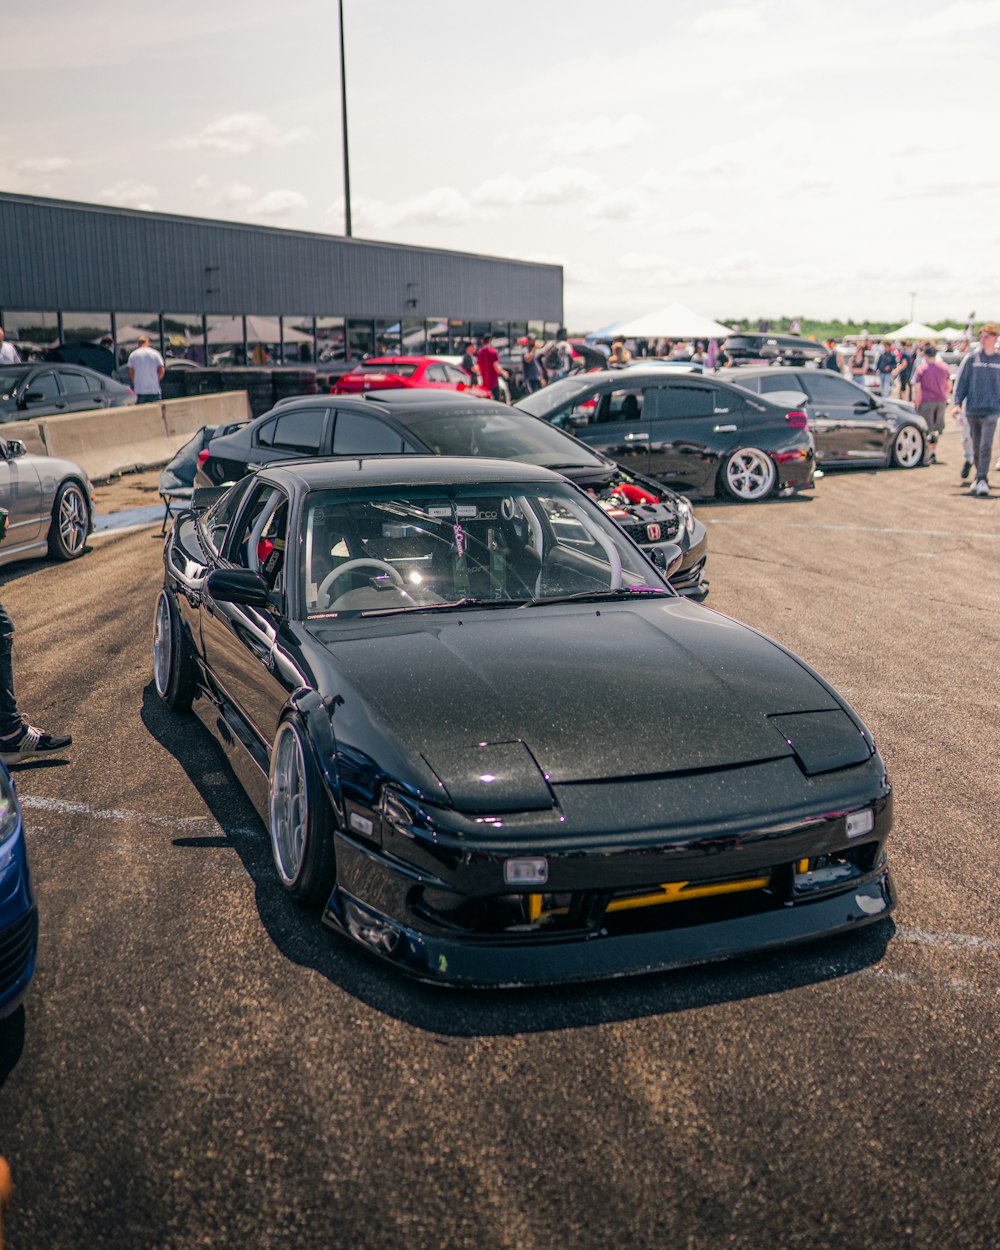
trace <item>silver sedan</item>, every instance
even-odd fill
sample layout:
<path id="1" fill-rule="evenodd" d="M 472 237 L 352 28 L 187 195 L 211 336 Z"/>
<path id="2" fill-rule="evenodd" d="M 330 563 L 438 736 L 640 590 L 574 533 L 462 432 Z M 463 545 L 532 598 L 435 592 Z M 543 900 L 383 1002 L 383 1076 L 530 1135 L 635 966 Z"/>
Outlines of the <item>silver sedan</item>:
<path id="1" fill-rule="evenodd" d="M 92 486 L 85 471 L 72 461 L 28 453 L 22 441 L 0 439 L 0 507 L 9 513 L 7 530 L 0 546 L 0 565 L 46 555 L 59 560 L 72 560 L 83 554 L 93 523 Z"/>

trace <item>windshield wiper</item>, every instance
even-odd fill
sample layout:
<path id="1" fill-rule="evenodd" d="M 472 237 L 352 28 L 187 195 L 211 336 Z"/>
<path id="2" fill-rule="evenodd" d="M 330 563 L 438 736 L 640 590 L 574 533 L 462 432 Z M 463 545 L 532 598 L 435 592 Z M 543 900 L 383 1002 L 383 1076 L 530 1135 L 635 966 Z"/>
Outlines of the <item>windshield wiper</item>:
<path id="1" fill-rule="evenodd" d="M 578 592 L 559 596 L 541 596 L 532 598 L 524 606 L 531 606 L 571 602 L 605 601 L 638 596 L 651 596 L 674 597 L 675 593 L 669 589 L 642 585 L 632 585 L 615 590 L 609 589 Z"/>
<path id="2" fill-rule="evenodd" d="M 465 608 L 496 608 L 525 606 L 529 601 L 522 599 L 486 599 L 474 597 L 464 597 L 454 601 L 426 604 L 415 604 L 411 606 L 359 610 L 358 615 L 363 617 L 420 612 L 456 611 Z"/>

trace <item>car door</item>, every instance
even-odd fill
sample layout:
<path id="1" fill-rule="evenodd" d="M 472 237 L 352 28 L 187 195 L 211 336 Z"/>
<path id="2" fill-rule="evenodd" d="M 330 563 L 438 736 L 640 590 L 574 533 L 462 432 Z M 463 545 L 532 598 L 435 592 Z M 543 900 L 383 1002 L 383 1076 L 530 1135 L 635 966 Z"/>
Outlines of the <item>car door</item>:
<path id="1" fill-rule="evenodd" d="M 443 361 L 426 365 L 420 385 L 433 389 L 455 389 L 449 379 L 447 369 Z"/>
<path id="2" fill-rule="evenodd" d="M 51 369 L 41 369 L 28 376 L 22 386 L 19 396 L 20 418 L 27 419 L 49 415 L 58 415 L 66 410 L 66 402 L 55 371 Z"/>
<path id="3" fill-rule="evenodd" d="M 566 422 L 562 427 L 593 449 L 613 459 L 628 469 L 645 473 L 648 469 L 650 425 L 647 415 L 649 393 L 652 387 L 635 384 L 604 389 L 578 398 L 566 414 Z"/>
<path id="4" fill-rule="evenodd" d="M 62 369 L 59 376 L 66 402 L 66 411 L 92 411 L 102 407 L 102 393 L 98 382 L 96 390 L 87 375 L 73 370 Z"/>
<path id="5" fill-rule="evenodd" d="M 856 385 L 827 370 L 802 370 L 800 374 L 803 387 L 809 397 L 809 415 L 820 462 L 841 463 L 882 460 L 886 454 L 887 422 L 880 412 L 876 401 L 862 392 Z"/>
<path id="6" fill-rule="evenodd" d="M 243 740 L 258 757 L 271 746 L 281 708 L 288 696 L 287 666 L 279 661 L 278 636 L 286 601 L 285 564 L 290 502 L 284 491 L 263 481 L 254 486 L 225 544 L 222 562 L 261 573 L 272 590 L 274 605 L 264 608 L 213 600 L 206 590 L 202 606 L 201 629 L 205 660 L 218 691 L 230 711 L 236 715 L 249 736 Z"/>
<path id="7" fill-rule="evenodd" d="M 739 444 L 745 407 L 738 395 L 728 389 L 691 376 L 669 381 L 657 386 L 652 394 L 653 408 L 650 432 L 648 473 L 656 479 L 683 489 L 701 489 L 713 479 L 721 456 Z"/>
<path id="8" fill-rule="evenodd" d="M 47 526 L 50 520 L 51 498 L 42 499 L 39 475 L 31 461 L 23 457 L 12 455 L 9 444 L 0 439 L 0 506 L 9 512 L 7 532 L 2 544 L 2 553 L 7 553 L 39 538 L 43 522 Z"/>

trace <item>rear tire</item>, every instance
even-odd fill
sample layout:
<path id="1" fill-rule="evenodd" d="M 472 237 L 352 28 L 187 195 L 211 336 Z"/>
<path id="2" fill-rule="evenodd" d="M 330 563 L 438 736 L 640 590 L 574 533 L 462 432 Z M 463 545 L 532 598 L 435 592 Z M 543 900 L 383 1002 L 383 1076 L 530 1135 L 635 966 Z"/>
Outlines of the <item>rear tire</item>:
<path id="1" fill-rule="evenodd" d="M 154 683 L 158 696 L 174 711 L 185 712 L 190 711 L 197 689 L 197 668 L 185 637 L 180 617 L 166 588 L 160 590 L 154 617 L 153 664 Z"/>
<path id="2" fill-rule="evenodd" d="M 83 554 L 90 531 L 90 516 L 89 503 L 83 488 L 78 482 L 70 480 L 62 483 L 56 495 L 52 511 L 52 518 L 48 538 L 49 557 L 64 561 L 76 559 Z"/>
<path id="3" fill-rule="evenodd" d="M 336 878 L 335 850 L 328 821 L 332 816 L 304 733 L 296 719 L 288 718 L 279 725 L 272 749 L 269 783 L 269 828 L 273 860 L 280 883 L 286 892 L 303 905 L 314 906 L 327 901 Z"/>
<path id="4" fill-rule="evenodd" d="M 729 455 L 720 467 L 718 481 L 719 493 L 737 502 L 746 503 L 760 502 L 768 497 L 773 491 L 777 482 L 777 471 L 774 463 L 767 453 L 756 448 L 749 447 L 738 449 Z"/>

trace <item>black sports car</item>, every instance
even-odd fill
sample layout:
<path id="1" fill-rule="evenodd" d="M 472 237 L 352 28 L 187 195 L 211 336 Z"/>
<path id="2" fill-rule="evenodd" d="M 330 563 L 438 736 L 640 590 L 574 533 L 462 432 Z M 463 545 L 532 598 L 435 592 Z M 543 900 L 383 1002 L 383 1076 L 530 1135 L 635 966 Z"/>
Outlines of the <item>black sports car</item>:
<path id="1" fill-rule="evenodd" d="M 670 489 L 618 464 L 547 423 L 500 403 L 445 391 L 382 390 L 356 398 L 325 396 L 289 398 L 250 423 L 212 438 L 200 458 L 195 485 L 217 485 L 239 479 L 251 465 L 318 454 L 363 455 L 409 453 L 482 456 L 520 461 L 555 469 L 591 493 L 640 546 L 665 541 L 675 542 L 682 548 L 682 561 L 670 581 L 679 592 L 701 600 L 709 593 L 705 570 L 708 535 L 687 501 Z"/>
<path id="2" fill-rule="evenodd" d="M 770 367 L 739 369 L 734 379 L 741 386 L 768 399 L 799 406 L 806 411 L 815 443 L 817 463 L 824 468 L 855 466 L 914 468 L 929 461 L 932 451 L 926 422 L 913 405 L 904 401 L 874 396 L 857 384 L 826 369 Z"/>
<path id="3" fill-rule="evenodd" d="M 777 493 L 793 493 L 813 486 L 814 450 L 805 412 L 792 406 L 774 404 L 714 375 L 684 374 L 650 366 L 590 373 L 566 378 L 518 401 L 516 407 L 575 434 L 581 441 L 627 468 L 687 494 L 712 496 L 719 494 L 739 502 L 757 502 Z"/>
<path id="4" fill-rule="evenodd" d="M 730 335 L 724 342 L 723 350 L 733 365 L 761 362 L 780 362 L 793 365 L 800 365 L 810 361 L 820 365 L 830 353 L 824 344 L 795 335 L 747 332 Z"/>
<path id="5" fill-rule="evenodd" d="M 221 743 L 268 827 L 277 877 L 293 898 L 320 907 L 326 924 L 419 978 L 462 984 L 500 985 L 607 977 L 705 961 L 863 926 L 886 916 L 895 901 L 884 848 L 891 824 L 891 786 L 869 731 L 833 689 L 790 652 L 753 630 L 674 594 L 662 575 L 679 557 L 675 545 L 661 544 L 650 561 L 586 494 L 556 473 L 514 462 L 411 456 L 273 464 L 178 517 L 166 543 L 153 646 L 155 689 L 170 707 L 195 710 Z"/>

